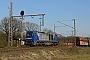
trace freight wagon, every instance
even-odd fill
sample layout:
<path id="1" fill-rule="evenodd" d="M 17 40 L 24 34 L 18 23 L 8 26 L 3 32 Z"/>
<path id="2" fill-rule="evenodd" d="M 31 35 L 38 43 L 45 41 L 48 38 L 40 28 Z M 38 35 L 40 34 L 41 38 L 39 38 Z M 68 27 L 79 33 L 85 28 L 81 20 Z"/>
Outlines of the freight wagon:
<path id="1" fill-rule="evenodd" d="M 80 37 L 76 37 L 76 46 L 89 46 L 89 40 L 86 38 Z"/>
<path id="2" fill-rule="evenodd" d="M 77 46 L 90 46 L 90 39 L 85 37 L 64 37 L 63 40 L 65 45 L 72 46 L 76 45 Z"/>
<path id="3" fill-rule="evenodd" d="M 26 45 L 34 46 L 37 45 L 58 45 L 59 41 L 57 36 L 58 35 L 53 33 L 51 34 L 43 32 L 30 31 L 30 30 L 26 32 L 26 36 L 25 40 L 24 40 Z"/>
<path id="4" fill-rule="evenodd" d="M 64 44 L 70 46 L 74 46 L 75 45 L 74 38 L 75 37 L 69 36 L 68 37 L 64 37 Z"/>

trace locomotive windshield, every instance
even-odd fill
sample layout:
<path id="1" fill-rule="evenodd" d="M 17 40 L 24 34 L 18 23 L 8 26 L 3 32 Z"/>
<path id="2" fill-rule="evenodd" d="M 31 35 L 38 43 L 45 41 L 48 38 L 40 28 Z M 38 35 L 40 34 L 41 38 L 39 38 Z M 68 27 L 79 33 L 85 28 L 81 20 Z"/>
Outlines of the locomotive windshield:
<path id="1" fill-rule="evenodd" d="M 31 31 L 27 32 L 26 36 L 35 36 L 37 34 L 34 32 Z"/>
<path id="2" fill-rule="evenodd" d="M 28 31 L 27 36 L 33 36 L 33 33 L 29 32 Z"/>

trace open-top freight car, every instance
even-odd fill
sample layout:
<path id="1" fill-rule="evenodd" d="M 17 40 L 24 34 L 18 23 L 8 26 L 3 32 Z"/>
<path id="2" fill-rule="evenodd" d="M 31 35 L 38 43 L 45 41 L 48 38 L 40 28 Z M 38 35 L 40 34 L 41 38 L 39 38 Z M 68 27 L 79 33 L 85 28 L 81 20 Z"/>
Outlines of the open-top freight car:
<path id="1" fill-rule="evenodd" d="M 89 46 L 90 45 L 89 42 L 90 40 L 86 38 L 80 37 L 76 37 L 76 46 Z"/>
<path id="2" fill-rule="evenodd" d="M 24 40 L 26 45 L 34 46 L 37 45 L 58 45 L 59 40 L 58 39 L 57 34 L 52 33 L 52 34 L 47 33 L 43 32 L 30 31 L 30 30 L 26 32 L 26 36 L 25 40 Z"/>
<path id="3" fill-rule="evenodd" d="M 87 37 L 81 37 L 75 36 L 77 37 L 69 36 L 68 37 L 64 37 L 59 40 L 63 40 L 64 44 L 70 46 L 90 46 L 90 39 Z"/>

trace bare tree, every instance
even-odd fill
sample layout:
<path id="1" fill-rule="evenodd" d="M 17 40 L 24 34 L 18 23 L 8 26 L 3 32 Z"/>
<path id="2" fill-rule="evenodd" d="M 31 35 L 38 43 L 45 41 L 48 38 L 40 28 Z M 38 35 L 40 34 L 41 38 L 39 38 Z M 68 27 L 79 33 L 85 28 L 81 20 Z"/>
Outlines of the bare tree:
<path id="1" fill-rule="evenodd" d="M 25 30 L 30 30 L 35 31 L 39 31 L 40 29 L 38 24 L 30 22 L 26 22 L 25 25 Z"/>
<path id="2" fill-rule="evenodd" d="M 13 37 L 15 37 L 15 36 L 20 34 L 21 32 L 21 22 L 22 24 L 21 20 L 19 20 L 15 18 L 13 18 L 12 23 L 12 27 Z M 6 35 L 7 40 L 8 42 L 9 30 L 9 19 L 11 18 L 4 17 L 1 21 L 0 26 L 0 30 L 4 32 Z"/>

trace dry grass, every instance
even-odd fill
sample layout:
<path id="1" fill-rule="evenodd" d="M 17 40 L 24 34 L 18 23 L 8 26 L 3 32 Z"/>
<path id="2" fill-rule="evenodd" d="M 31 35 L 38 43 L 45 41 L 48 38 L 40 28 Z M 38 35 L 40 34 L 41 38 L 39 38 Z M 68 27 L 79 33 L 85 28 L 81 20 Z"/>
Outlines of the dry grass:
<path id="1" fill-rule="evenodd" d="M 30 50 L 25 51 L 21 51 L 6 53 L 0 53 L 0 60 L 90 60 L 90 56 L 89 58 L 90 54 L 90 47 L 74 47 L 62 46 L 59 48 L 54 48 L 56 49 L 50 48 L 45 49 L 30 51 L 32 50 L 28 51 Z"/>

